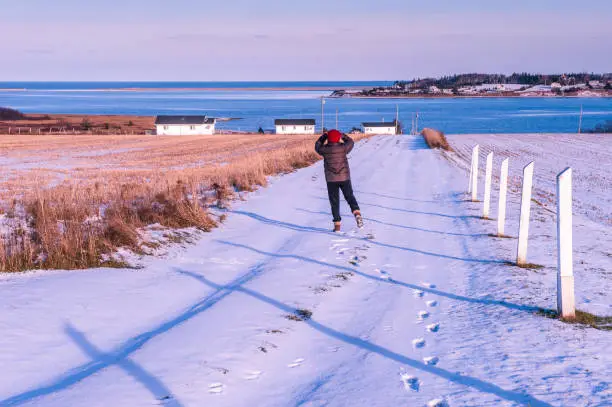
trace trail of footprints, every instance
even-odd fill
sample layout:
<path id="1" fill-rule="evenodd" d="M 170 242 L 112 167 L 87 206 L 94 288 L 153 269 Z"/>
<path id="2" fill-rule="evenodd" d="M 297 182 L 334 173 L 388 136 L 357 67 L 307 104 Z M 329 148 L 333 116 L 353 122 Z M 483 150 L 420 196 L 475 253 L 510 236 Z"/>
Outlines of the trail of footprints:
<path id="1" fill-rule="evenodd" d="M 367 257 L 358 253 L 368 251 L 369 245 L 365 244 L 351 248 L 347 247 L 350 239 L 346 238 L 340 238 L 338 239 L 333 239 L 329 249 L 338 255 L 337 260 L 344 260 L 355 267 L 359 267 Z M 406 372 L 402 369 L 400 372 L 400 378 L 406 391 L 413 392 L 419 392 L 422 384 L 421 380 L 417 377 Z M 417 323 L 422 323 L 429 319 L 432 314 L 426 309 L 435 309 L 439 303 L 435 300 L 424 300 L 427 308 L 418 312 L 417 317 Z M 415 350 L 422 350 L 426 348 L 427 343 L 426 338 L 419 338 L 412 339 L 412 344 Z M 225 385 L 221 383 L 211 383 L 209 386 L 209 392 L 213 394 L 220 394 L 224 392 Z M 250 381 L 259 379 L 263 375 L 261 371 L 256 370 L 246 372 L 244 379 Z M 448 403 L 443 399 L 434 399 L 427 403 L 427 407 L 449 407 Z M 436 366 L 440 360 L 437 356 L 425 356 L 422 361 L 429 366 Z M 425 326 L 427 333 L 437 333 L 440 329 L 440 323 L 432 323 Z M 302 358 L 297 358 L 287 365 L 287 368 L 293 369 L 301 366 L 306 360 Z M 379 277 L 384 280 L 391 280 L 390 273 L 376 267 L 374 271 L 379 274 Z M 425 299 L 425 291 L 414 289 L 414 294 L 415 298 Z M 431 289 L 437 287 L 433 284 L 427 283 L 422 283 L 423 287 Z M 391 331 L 393 327 L 385 327 L 385 331 Z M 368 235 L 368 239 L 373 238 L 373 235 Z M 350 255 L 347 261 L 345 255 Z M 338 351 L 337 347 L 334 351 Z"/>
<path id="2" fill-rule="evenodd" d="M 422 324 L 431 317 L 430 309 L 433 310 L 440 304 L 437 300 L 425 300 L 425 292 L 416 288 L 413 293 L 415 298 L 423 299 L 426 308 L 417 313 L 417 323 Z M 406 391 L 412 391 L 416 392 L 420 391 L 422 383 L 417 377 L 409 374 L 402 369 L 400 372 L 400 379 L 403 384 Z M 425 350 L 427 343 L 426 338 L 416 338 L 412 340 L 413 349 L 418 350 Z M 435 399 L 428 402 L 427 407 L 448 407 L 448 403 L 443 399 Z M 422 361 L 429 366 L 436 366 L 440 360 L 438 356 L 425 356 Z M 434 334 L 440 331 L 440 323 L 431 323 L 426 325 L 426 333 Z M 422 286 L 428 289 L 433 289 L 437 287 L 433 284 L 423 282 Z"/>
<path id="3" fill-rule="evenodd" d="M 338 256 L 337 259 L 342 260 L 345 255 L 350 254 L 351 256 L 348 261 L 353 267 L 358 267 L 367 258 L 358 254 L 361 251 L 366 251 L 368 247 L 367 244 L 361 247 L 350 249 L 346 246 L 350 239 L 335 239 L 329 250 L 335 250 Z M 439 303 L 437 300 L 425 300 L 425 291 L 416 289 L 414 293 L 415 298 L 419 298 L 424 300 L 426 308 L 418 312 L 417 317 L 417 322 L 422 323 L 429 319 L 431 315 L 430 310 L 435 310 Z M 419 378 L 406 372 L 402 369 L 400 372 L 400 378 L 406 391 L 413 392 L 419 392 L 421 388 L 422 383 Z M 412 340 L 412 345 L 415 350 L 425 350 L 427 343 L 427 339 L 418 337 Z M 443 399 L 434 399 L 427 403 L 427 407 L 448 407 L 448 403 Z M 440 360 L 438 356 L 425 356 L 422 361 L 429 366 L 436 366 Z M 426 326 L 426 333 L 435 334 L 440 331 L 440 323 L 431 323 Z M 377 268 L 373 269 L 379 276 L 382 280 L 391 280 L 391 276 L 387 271 Z M 427 289 L 433 289 L 437 287 L 433 284 L 425 282 L 421 285 Z M 393 327 L 384 327 L 384 331 L 391 331 Z M 423 266 L 416 267 L 420 269 L 426 268 Z"/>
<path id="4" fill-rule="evenodd" d="M 344 255 L 352 254 L 348 261 L 353 267 L 359 267 L 362 262 L 367 257 L 357 254 L 362 250 L 367 250 L 368 246 L 367 244 L 362 247 L 357 247 L 350 250 L 346 245 L 350 239 L 335 239 L 329 250 L 336 250 L 338 260 L 342 260 Z M 416 289 L 414 293 L 415 298 L 419 298 L 424 300 L 426 308 L 418 312 L 417 317 L 417 322 L 422 323 L 429 319 L 431 315 L 430 310 L 434 311 L 439 304 L 438 300 L 425 300 L 425 291 Z M 400 378 L 406 391 L 413 392 L 419 392 L 421 388 L 422 383 L 419 378 L 406 372 L 402 369 L 400 372 Z M 427 344 L 427 339 L 418 337 L 412 340 L 413 349 L 421 351 L 425 349 Z M 443 399 L 434 399 L 427 403 L 427 407 L 448 407 L 448 403 Z M 435 322 L 426 325 L 426 333 L 435 334 L 440 331 L 440 323 Z M 425 356 L 422 361 L 429 366 L 436 366 L 440 360 L 438 356 Z M 386 271 L 375 267 L 374 272 L 378 274 L 381 279 L 387 280 L 391 280 L 391 275 Z M 425 282 L 421 285 L 427 289 L 435 289 L 436 285 Z M 392 327 L 385 326 L 384 331 L 391 331 Z M 423 266 L 416 266 L 420 269 L 426 268 Z"/>
<path id="5" fill-rule="evenodd" d="M 346 261 L 355 267 L 359 267 L 362 262 L 368 258 L 364 255 L 359 254 L 365 252 L 369 249 L 369 245 L 365 243 L 352 248 L 348 247 L 349 238 L 333 239 L 329 249 L 331 251 L 335 251 L 338 256 L 336 260 L 341 260 Z M 222 394 L 226 386 L 220 382 L 213 382 L 207 387 L 210 394 Z M 252 381 L 258 380 L 262 376 L 263 372 L 258 370 L 244 372 L 243 380 Z M 305 362 L 305 358 L 296 358 L 285 366 L 290 369 L 299 368 Z M 376 269 L 381 278 L 388 279 L 391 277 L 384 271 Z M 332 347 L 329 352 L 336 352 L 341 348 L 337 347 Z M 367 234 L 365 239 L 373 239 L 373 234 Z M 277 330 L 267 331 L 275 333 Z M 277 333 L 283 333 L 279 329 Z M 317 178 L 313 176 L 313 181 Z M 349 255 L 348 260 L 345 256 Z"/>

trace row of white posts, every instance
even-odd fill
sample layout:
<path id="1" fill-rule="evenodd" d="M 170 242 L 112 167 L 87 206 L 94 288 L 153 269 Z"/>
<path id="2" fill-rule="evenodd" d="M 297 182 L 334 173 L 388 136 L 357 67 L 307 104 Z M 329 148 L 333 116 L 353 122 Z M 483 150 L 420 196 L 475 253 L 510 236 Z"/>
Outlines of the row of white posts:
<path id="1" fill-rule="evenodd" d="M 557 230 L 558 252 L 557 295 L 557 306 L 559 315 L 564 318 L 575 318 L 575 309 L 572 243 L 572 168 L 567 168 L 557 176 Z M 527 253 L 532 187 L 533 183 L 534 161 L 524 167 L 523 174 L 521 204 L 516 265 L 521 266 L 527 265 Z M 506 211 L 509 159 L 505 158 L 501 165 L 500 175 L 497 235 L 504 238 Z M 492 185 L 493 153 L 487 155 L 486 161 L 483 218 L 488 219 L 490 214 L 491 189 Z M 471 195 L 472 202 L 477 202 L 479 159 L 479 146 L 477 145 L 473 148 L 468 191 Z"/>

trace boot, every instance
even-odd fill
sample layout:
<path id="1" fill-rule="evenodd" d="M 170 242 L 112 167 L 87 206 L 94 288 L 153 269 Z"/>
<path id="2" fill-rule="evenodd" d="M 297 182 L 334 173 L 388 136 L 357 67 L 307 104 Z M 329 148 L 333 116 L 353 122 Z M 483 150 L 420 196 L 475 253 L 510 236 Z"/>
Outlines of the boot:
<path id="1" fill-rule="evenodd" d="M 341 222 L 334 222 L 334 227 L 333 232 L 337 233 L 341 232 Z"/>
<path id="2" fill-rule="evenodd" d="M 364 225 L 362 216 L 360 211 L 358 210 L 357 210 L 353 212 L 358 228 L 363 228 Z"/>

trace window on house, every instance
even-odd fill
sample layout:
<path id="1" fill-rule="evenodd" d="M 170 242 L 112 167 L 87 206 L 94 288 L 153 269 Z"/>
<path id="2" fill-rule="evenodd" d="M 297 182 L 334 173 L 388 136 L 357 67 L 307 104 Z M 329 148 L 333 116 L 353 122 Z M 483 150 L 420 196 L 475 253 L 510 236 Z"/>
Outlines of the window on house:
<path id="1" fill-rule="evenodd" d="M 286 126 L 282 126 L 282 130 L 285 131 L 286 130 Z"/>
<path id="2" fill-rule="evenodd" d="M 191 131 L 195 130 L 195 126 L 190 126 L 190 130 L 193 130 Z"/>
<path id="3" fill-rule="evenodd" d="M 298 128 L 295 126 L 293 126 L 293 130 L 296 130 Z"/>
<path id="4" fill-rule="evenodd" d="M 164 131 L 165 130 L 168 130 L 168 126 L 163 126 Z"/>

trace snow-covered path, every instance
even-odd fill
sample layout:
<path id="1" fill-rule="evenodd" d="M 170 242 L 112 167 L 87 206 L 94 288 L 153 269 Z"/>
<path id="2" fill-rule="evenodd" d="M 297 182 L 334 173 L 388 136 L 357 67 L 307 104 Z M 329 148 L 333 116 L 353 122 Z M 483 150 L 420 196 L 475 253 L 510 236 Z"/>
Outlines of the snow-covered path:
<path id="1" fill-rule="evenodd" d="M 612 345 L 609 333 L 572 326 L 533 314 L 541 300 L 521 296 L 521 288 L 530 284 L 531 272 L 507 266 L 495 246 L 501 244 L 487 236 L 486 222 L 477 218 L 474 205 L 463 200 L 467 178 L 437 152 L 426 149 L 420 138 L 406 136 L 373 138 L 360 143 L 351 156 L 354 186 L 366 220 L 365 231 L 354 231 L 351 216 L 345 216 L 345 235 L 333 234 L 320 164 L 277 179 L 270 186 L 251 195 L 246 202 L 236 204 L 226 224 L 187 248 L 174 251 L 164 259 L 148 259 L 143 270 L 98 270 L 71 272 L 44 272 L 0 277 L 0 405 L 89 406 L 321 406 L 461 405 L 602 406 L 612 402 L 612 356 L 604 350 Z"/>

